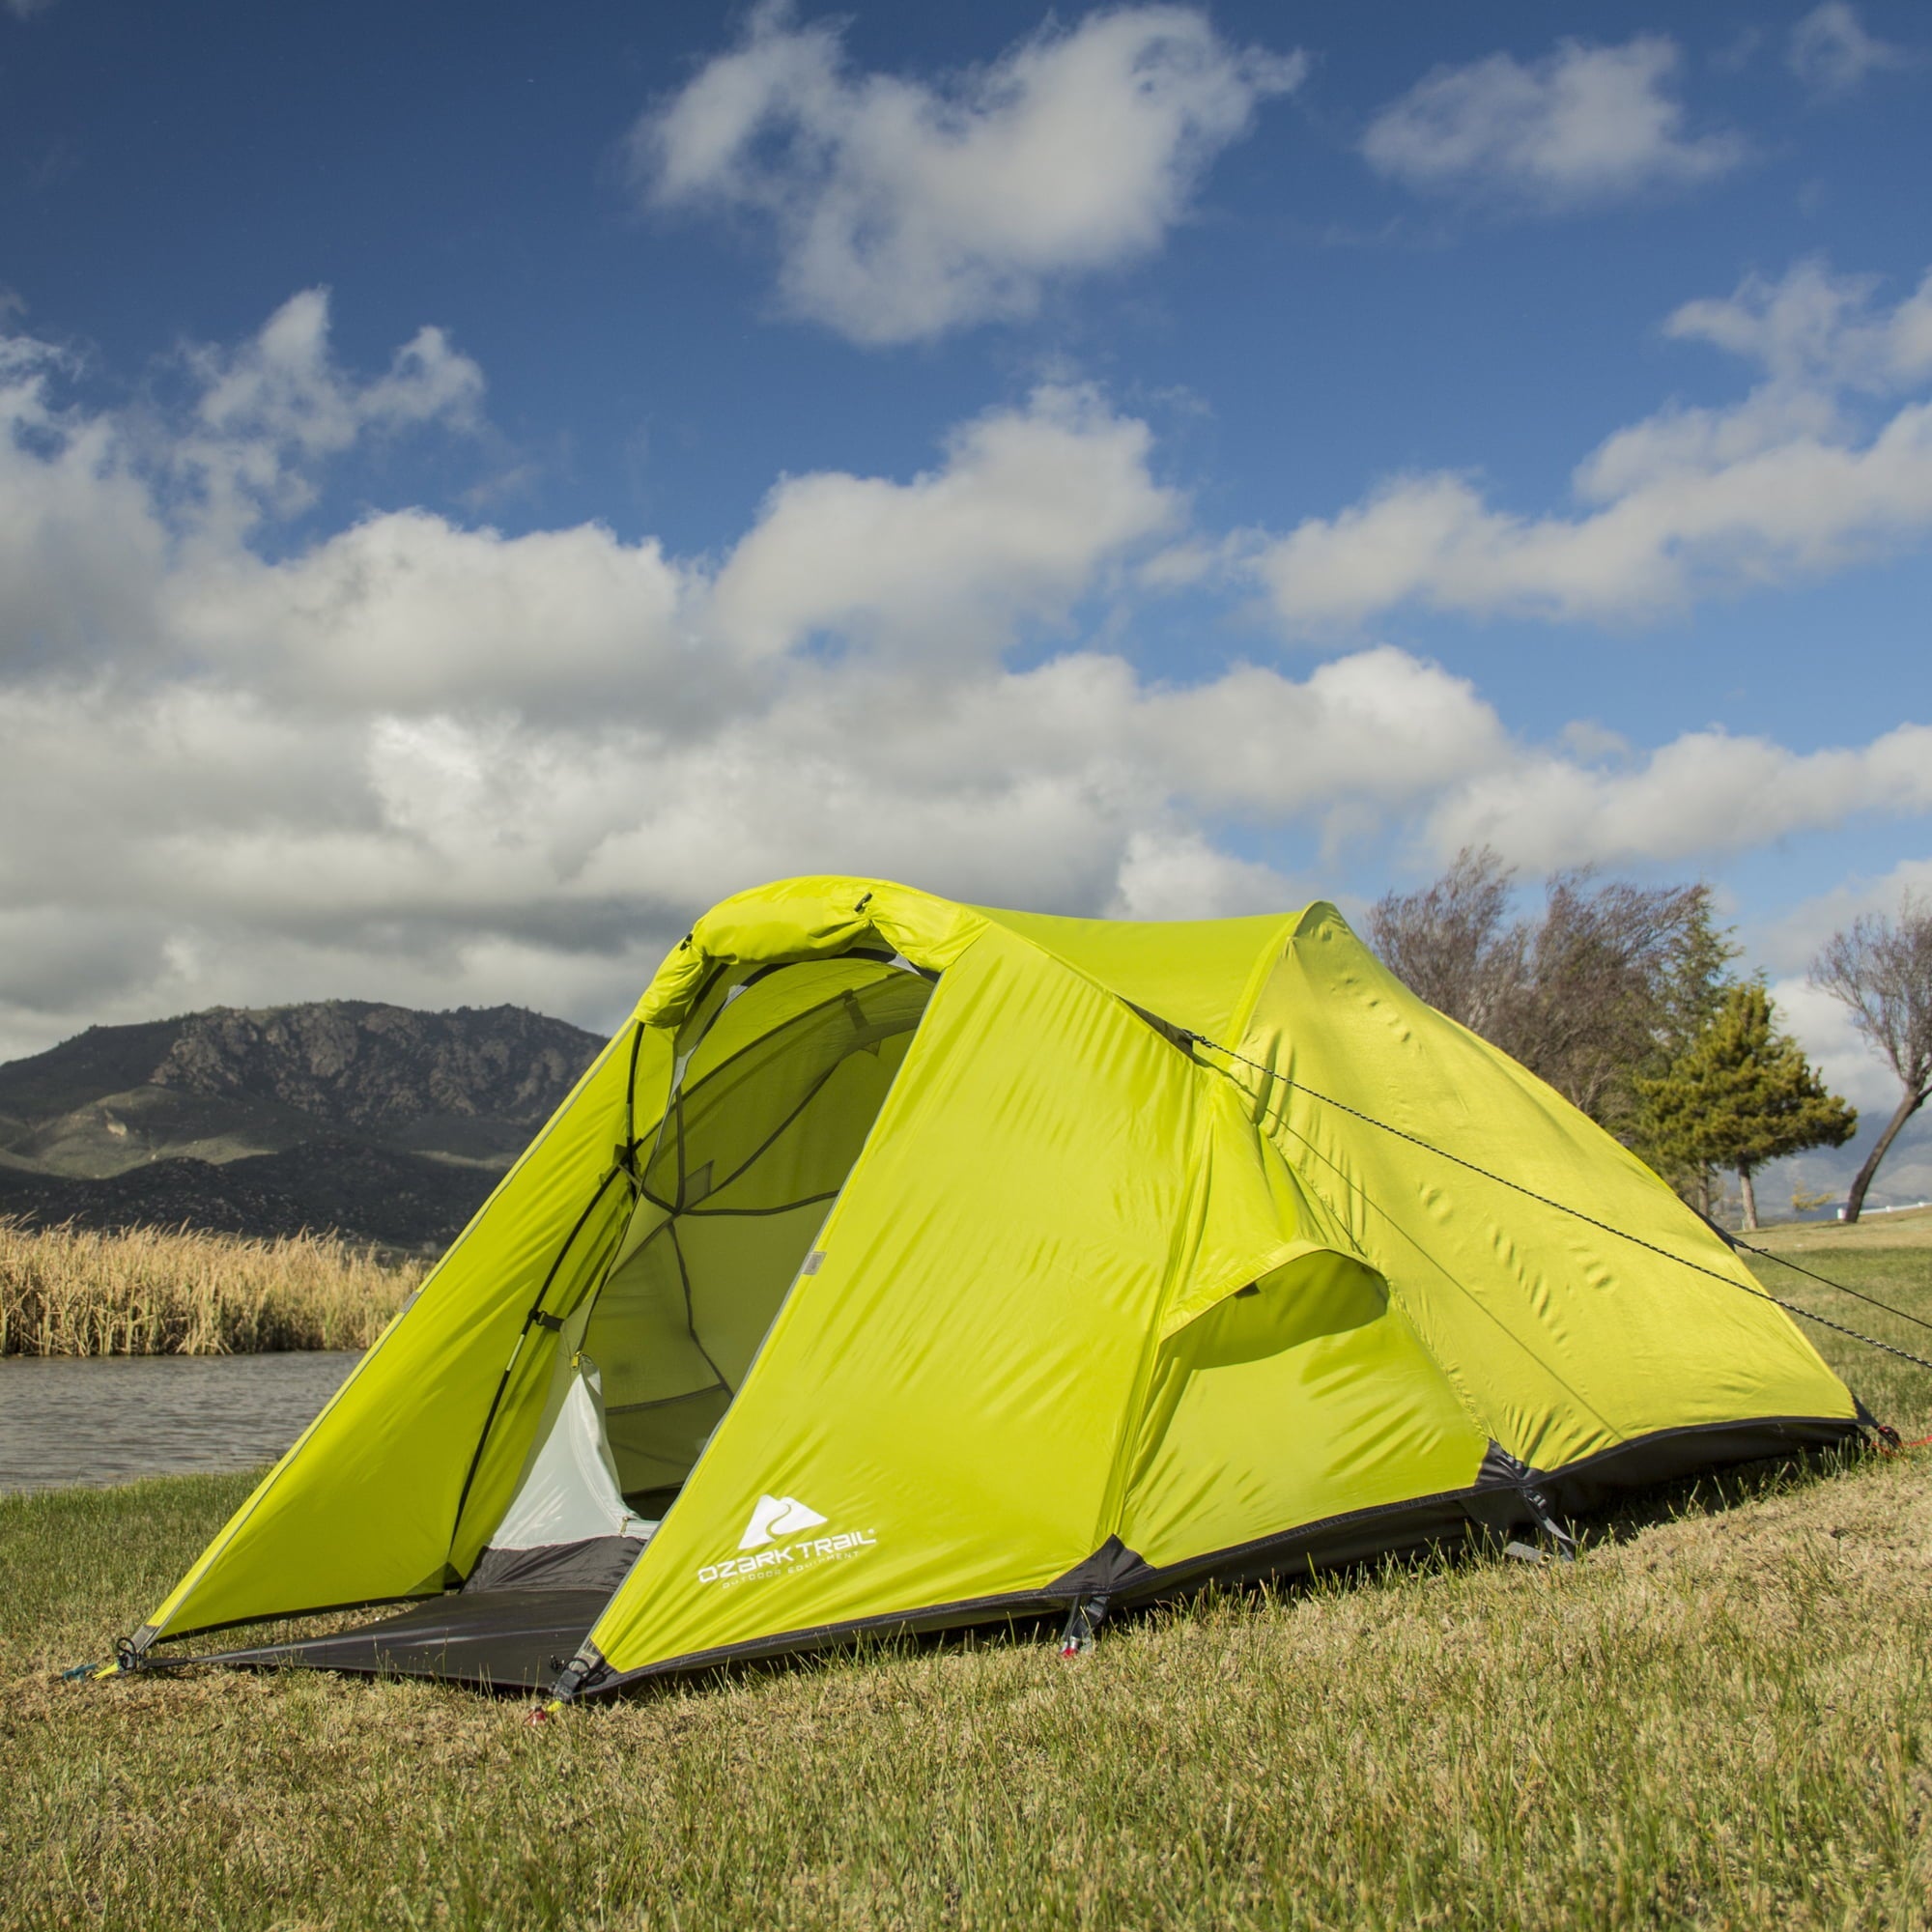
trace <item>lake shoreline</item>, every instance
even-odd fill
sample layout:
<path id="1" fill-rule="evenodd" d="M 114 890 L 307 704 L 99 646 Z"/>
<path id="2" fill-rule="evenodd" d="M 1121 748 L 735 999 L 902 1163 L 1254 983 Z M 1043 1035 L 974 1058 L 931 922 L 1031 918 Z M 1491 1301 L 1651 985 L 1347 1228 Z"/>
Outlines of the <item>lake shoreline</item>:
<path id="1" fill-rule="evenodd" d="M 361 1350 L 285 1350 L 224 1356 L 18 1356 L 0 1358 L 0 1496 L 115 1487 L 152 1475 L 211 1475 L 259 1467 L 279 1459 L 363 1357 Z"/>

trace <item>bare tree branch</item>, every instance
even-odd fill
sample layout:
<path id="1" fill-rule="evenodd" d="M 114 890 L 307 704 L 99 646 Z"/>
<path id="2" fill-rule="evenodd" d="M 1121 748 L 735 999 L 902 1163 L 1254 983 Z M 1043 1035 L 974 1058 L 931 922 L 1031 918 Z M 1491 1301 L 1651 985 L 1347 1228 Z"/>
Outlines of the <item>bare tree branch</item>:
<path id="1" fill-rule="evenodd" d="M 1424 891 L 1405 895 L 1390 893 L 1371 910 L 1368 921 L 1370 944 L 1390 969 L 1426 1002 L 1490 1038 L 1506 1024 L 1504 1017 L 1521 1001 L 1531 939 L 1526 925 L 1508 920 L 1515 872 L 1488 846 L 1463 849 L 1446 874 Z"/>
<path id="2" fill-rule="evenodd" d="M 1368 915 L 1369 941 L 1385 963 L 1423 999 L 1501 1047 L 1606 1126 L 1629 1127 L 1636 1109 L 1633 1081 L 1708 1017 L 1709 991 L 1732 951 L 1711 927 L 1708 888 L 1699 885 L 1645 888 L 1622 880 L 1596 884 L 1588 870 L 1566 871 L 1549 881 L 1541 917 L 1511 918 L 1515 870 L 1488 847 L 1463 849 L 1441 879 L 1414 894 L 1386 895 Z"/>
<path id="3" fill-rule="evenodd" d="M 1866 914 L 1833 935 L 1810 965 L 1809 983 L 1844 1004 L 1856 1029 L 1893 1070 L 1903 1089 L 1899 1105 L 1855 1179 L 1846 1204 L 1845 1220 L 1857 1221 L 1872 1179 L 1900 1131 L 1932 1094 L 1932 905 L 1907 893 L 1896 920 Z"/>

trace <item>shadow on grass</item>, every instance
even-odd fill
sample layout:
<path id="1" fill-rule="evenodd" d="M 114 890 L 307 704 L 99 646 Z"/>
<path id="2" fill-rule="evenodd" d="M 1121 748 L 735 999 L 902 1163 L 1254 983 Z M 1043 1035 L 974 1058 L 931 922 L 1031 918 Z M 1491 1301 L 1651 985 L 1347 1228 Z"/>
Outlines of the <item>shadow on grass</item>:
<path id="1" fill-rule="evenodd" d="M 1068 1614 L 1056 1608 L 926 1631 L 898 1629 L 849 1634 L 779 1655 L 721 1661 L 624 1687 L 619 1696 L 643 1701 L 870 1663 L 1059 1646 Z M 1212 1615 L 1235 1606 L 1286 1605 L 1316 1593 L 1343 1592 L 1514 1563 L 1506 1552 L 1512 1539 L 1471 1523 L 1464 1530 L 1417 1547 L 1300 1572 L 1286 1570 L 1243 1581 L 1211 1577 L 1151 1600 L 1115 1607 L 1105 1621 L 1108 1630 L 1144 1630 L 1170 1621 Z M 1872 1452 L 1852 1445 L 1801 1452 L 1679 1480 L 1623 1498 L 1614 1508 L 1568 1523 L 1585 1564 L 1591 1550 L 1625 1545 L 1651 1529 L 1687 1520 L 1716 1518 L 1746 1504 L 1806 1492 L 1870 1463 Z M 245 1632 L 249 1646 L 288 1642 L 363 1628 L 389 1606 L 370 1605 L 301 1617 L 268 1620 Z M 240 1630 L 202 1634 L 185 1649 L 153 1658 L 149 1666 L 169 1672 L 205 1667 L 207 1654 L 236 1648 Z M 527 1688 L 472 1686 L 483 1697 L 529 1702 Z"/>
<path id="2" fill-rule="evenodd" d="M 1691 1519 L 1718 1517 L 1745 1504 L 1806 1491 L 1872 1463 L 1878 1452 L 1853 1443 L 1809 1449 L 1674 1481 L 1622 1498 L 1613 1508 L 1576 1525 L 1582 1548 L 1625 1544 L 1649 1529 Z"/>
<path id="3" fill-rule="evenodd" d="M 1465 1535 L 1447 1535 L 1430 1544 L 1298 1573 L 1288 1570 L 1243 1581 L 1212 1577 L 1154 1599 L 1112 1609 L 1105 1631 L 1144 1630 L 1236 1608 L 1256 1610 L 1316 1596 L 1471 1573 L 1484 1567 L 1519 1567 L 1506 1552 L 1513 1540 L 1471 1523 Z M 1625 1545 L 1652 1528 L 1688 1520 L 1717 1518 L 1745 1504 L 1806 1492 L 1870 1463 L 1874 1452 L 1843 1445 L 1798 1452 L 1668 1483 L 1625 1498 L 1611 1510 L 1568 1523 L 1585 1564 L 1591 1550 Z M 1067 1618 L 1056 1611 L 936 1631 L 863 1633 L 834 1640 L 809 1651 L 708 1664 L 688 1672 L 626 1687 L 620 1695 L 632 1699 L 683 1693 L 856 1664 L 1060 1645 Z"/>

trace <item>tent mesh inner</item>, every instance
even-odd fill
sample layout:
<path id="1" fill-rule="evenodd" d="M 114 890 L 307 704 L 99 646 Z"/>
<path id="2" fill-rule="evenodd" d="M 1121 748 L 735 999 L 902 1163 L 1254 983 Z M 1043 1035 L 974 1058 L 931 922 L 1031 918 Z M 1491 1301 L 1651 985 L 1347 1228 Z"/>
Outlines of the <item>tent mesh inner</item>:
<path id="1" fill-rule="evenodd" d="M 592 1311 L 582 1346 L 602 1372 L 608 1433 L 626 1500 L 643 1515 L 662 1516 L 724 1414 L 807 1257 L 899 1068 L 932 988 L 914 973 L 883 966 L 754 1038 L 672 1097 L 641 1172 L 642 1191 Z M 758 1003 L 783 982 L 780 974 L 750 986 L 739 999 Z"/>

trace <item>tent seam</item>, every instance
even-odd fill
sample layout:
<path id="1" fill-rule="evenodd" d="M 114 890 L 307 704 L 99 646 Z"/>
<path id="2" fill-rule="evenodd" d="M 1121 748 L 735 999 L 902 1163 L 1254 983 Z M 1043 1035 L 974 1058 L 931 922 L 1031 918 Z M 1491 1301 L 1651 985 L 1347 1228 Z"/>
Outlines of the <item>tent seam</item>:
<path id="1" fill-rule="evenodd" d="M 1125 1460 L 1144 1428 L 1160 1353 L 1167 1341 L 1166 1324 L 1185 1258 L 1196 1249 L 1207 1217 L 1206 1166 L 1212 1131 L 1212 1075 L 1222 1070 L 1195 1058 L 1190 1047 L 1183 1050 L 1194 1073 L 1189 1101 L 1197 1111 L 1188 1208 L 1173 1236 L 1154 1300 L 1153 1314 L 1117 1435 L 1094 1547 L 1120 1533 L 1128 1495 L 1129 1474 Z M 1233 1017 L 1236 1036 L 1244 1038 L 1247 1022 L 1299 915 L 1280 923 L 1256 956 Z M 1141 1009 L 1120 993 L 1023 933 L 1013 935 L 1139 1014 Z"/>

